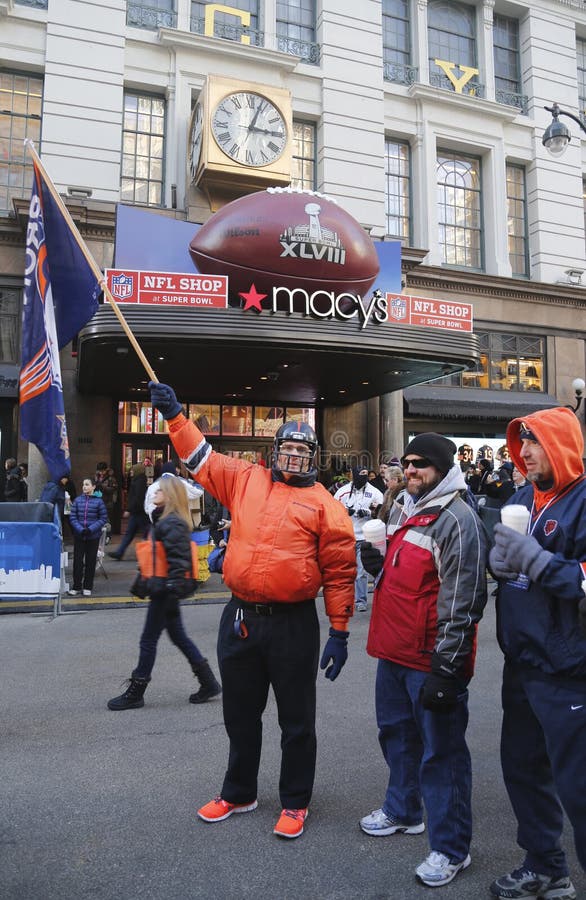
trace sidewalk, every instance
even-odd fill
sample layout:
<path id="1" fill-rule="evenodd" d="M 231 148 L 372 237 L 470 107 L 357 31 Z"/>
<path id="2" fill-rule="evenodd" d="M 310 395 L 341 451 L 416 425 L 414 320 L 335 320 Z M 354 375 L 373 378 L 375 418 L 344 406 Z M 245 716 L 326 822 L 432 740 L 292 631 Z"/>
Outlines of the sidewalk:
<path id="1" fill-rule="evenodd" d="M 66 589 L 61 598 L 61 610 L 79 610 L 91 608 L 108 608 L 145 607 L 148 602 L 131 596 L 129 590 L 137 571 L 137 566 L 134 543 L 129 547 L 122 562 L 113 559 L 106 553 L 116 550 L 121 540 L 121 535 L 114 535 L 107 546 L 105 555 L 101 565 L 97 564 L 92 596 L 71 598 L 67 596 Z M 211 574 L 208 580 L 200 585 L 194 597 L 182 601 L 182 605 L 206 603 L 224 603 L 231 595 L 218 574 Z M 0 614 L 11 612 L 37 612 L 52 611 L 53 601 L 35 600 L 0 600 Z M 73 546 L 70 539 L 66 539 L 63 548 L 68 554 L 68 562 L 65 572 L 65 579 L 70 588 L 72 583 Z"/>

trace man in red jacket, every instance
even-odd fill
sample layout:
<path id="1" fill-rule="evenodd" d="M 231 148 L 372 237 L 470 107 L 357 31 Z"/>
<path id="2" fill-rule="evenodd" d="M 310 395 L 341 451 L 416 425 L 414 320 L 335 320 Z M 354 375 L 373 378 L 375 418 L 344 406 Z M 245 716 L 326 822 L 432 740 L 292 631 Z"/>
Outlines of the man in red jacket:
<path id="1" fill-rule="evenodd" d="M 420 882 L 433 887 L 445 885 L 470 864 L 471 816 L 471 760 L 465 737 L 468 718 L 468 686 L 474 667 L 476 628 L 486 602 L 486 542 L 482 525 L 465 498 L 467 486 L 459 465 L 454 464 L 455 445 L 443 435 L 429 432 L 417 435 L 406 447 L 402 461 L 407 487 L 392 507 L 387 526 L 387 549 L 384 557 L 368 542 L 362 546 L 364 568 L 377 577 L 366 652 L 379 659 L 376 680 L 376 708 L 380 746 L 391 771 L 383 805 L 361 819 L 360 828 L 371 836 L 423 833 L 423 803 L 426 809 L 431 853 L 415 870 Z"/>
<path id="2" fill-rule="evenodd" d="M 150 382 L 152 402 L 167 421 L 173 445 L 192 476 L 231 512 L 231 533 L 223 564 L 223 578 L 233 594 L 222 615 L 218 640 L 218 656 L 222 683 L 224 720 L 230 743 L 228 767 L 220 794 L 197 811 L 203 822 L 221 822 L 233 814 L 253 811 L 257 806 L 257 779 L 262 743 L 262 717 L 271 685 L 275 695 L 281 732 L 282 761 L 279 786 L 282 812 L 273 832 L 281 837 L 296 838 L 302 834 L 313 787 L 316 758 L 315 722 L 319 635 L 315 598 L 321 586 L 331 626 L 320 664 L 331 681 L 337 677 L 347 658 L 348 621 L 353 612 L 356 569 L 353 528 L 345 510 L 316 480 L 317 437 L 307 422 L 286 422 L 276 433 L 271 470 L 214 452 L 195 424 L 184 416 L 180 404 L 170 386 Z"/>

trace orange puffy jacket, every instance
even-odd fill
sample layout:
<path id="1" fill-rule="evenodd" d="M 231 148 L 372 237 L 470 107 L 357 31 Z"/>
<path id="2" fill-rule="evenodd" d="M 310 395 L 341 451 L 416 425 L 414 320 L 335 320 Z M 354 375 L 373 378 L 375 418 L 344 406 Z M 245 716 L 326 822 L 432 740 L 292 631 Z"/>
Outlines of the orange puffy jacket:
<path id="1" fill-rule="evenodd" d="M 259 466 L 214 452 L 195 424 L 180 414 L 168 422 L 172 443 L 191 474 L 230 511 L 232 524 L 223 569 L 224 581 L 237 597 L 253 603 L 282 602 L 292 603 L 314 598 L 322 585 L 326 611 L 333 628 L 345 630 L 354 606 L 354 583 L 356 576 L 355 542 L 352 525 L 345 508 L 318 483 L 305 487 L 294 487 L 283 482 L 273 481 L 271 471 Z"/>

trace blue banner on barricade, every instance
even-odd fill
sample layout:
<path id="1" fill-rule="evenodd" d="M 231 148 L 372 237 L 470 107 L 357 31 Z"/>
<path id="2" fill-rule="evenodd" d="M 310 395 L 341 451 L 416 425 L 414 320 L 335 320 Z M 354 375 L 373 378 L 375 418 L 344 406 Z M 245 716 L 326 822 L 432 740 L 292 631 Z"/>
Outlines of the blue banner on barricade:
<path id="1" fill-rule="evenodd" d="M 41 599 L 53 599 L 59 596 L 61 571 L 61 552 L 62 546 L 59 528 L 56 524 L 47 522 L 0 522 L 0 599 L 36 600 Z"/>

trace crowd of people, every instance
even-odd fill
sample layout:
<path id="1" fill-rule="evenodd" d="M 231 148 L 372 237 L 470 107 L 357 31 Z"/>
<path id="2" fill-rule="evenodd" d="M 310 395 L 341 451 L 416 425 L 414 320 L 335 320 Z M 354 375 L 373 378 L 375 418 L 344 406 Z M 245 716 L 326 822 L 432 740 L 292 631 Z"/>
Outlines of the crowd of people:
<path id="1" fill-rule="evenodd" d="M 389 772 L 379 806 L 359 820 L 361 830 L 372 837 L 421 834 L 427 826 L 429 853 L 414 871 L 419 882 L 431 887 L 445 886 L 472 864 L 472 766 L 466 735 L 479 623 L 487 601 L 487 572 L 496 583 L 497 637 L 503 654 L 501 759 L 503 778 L 517 822 L 521 865 L 490 883 L 492 897 L 576 900 L 561 839 L 564 813 L 572 826 L 578 861 L 586 872 L 586 486 L 583 437 L 577 418 L 567 407 L 544 410 L 511 421 L 495 464 L 487 446 L 474 464 L 471 448 L 429 431 L 409 440 L 401 458 L 382 463 L 378 472 L 358 466 L 327 490 L 318 482 L 316 433 L 306 422 L 287 422 L 276 431 L 270 468 L 216 453 L 167 385 L 150 382 L 151 400 L 167 423 L 170 439 L 191 480 L 182 479 L 174 462 L 148 486 L 144 466 L 134 466 L 130 488 L 135 526 L 116 553 L 120 559 L 136 532 L 146 539 L 136 547 L 141 573 L 132 591 L 151 598 L 139 645 L 139 657 L 124 693 L 108 702 L 110 710 L 139 709 L 154 666 L 159 637 L 165 628 L 201 683 L 191 702 L 205 702 L 221 695 L 229 747 L 228 762 L 219 792 L 196 813 L 203 822 L 214 824 L 255 809 L 262 747 L 262 720 L 270 687 L 275 695 L 281 732 L 280 813 L 273 830 L 280 838 L 295 839 L 305 831 L 316 767 L 316 679 L 320 668 L 333 683 L 347 661 L 352 612 L 368 608 L 368 577 L 375 579 L 366 652 L 377 660 L 375 707 L 379 744 Z M 221 615 L 217 647 L 220 681 L 184 628 L 178 602 L 193 590 L 196 576 L 188 502 L 194 492 L 214 499 L 213 537 L 223 552 L 223 580 L 232 594 Z M 95 540 L 109 516 L 103 482 L 88 477 L 70 506 L 69 518 L 74 537 L 74 591 L 92 592 Z M 498 523 L 490 537 L 479 514 L 480 503 L 522 511 L 523 528 Z M 364 538 L 364 523 L 375 518 L 384 524 L 387 539 L 379 547 Z M 330 628 L 321 655 L 316 596 L 321 589 Z M 7 478 L 17 479 L 15 459 L 6 461 Z M 57 504 L 66 485 L 61 478 L 53 486 Z"/>

